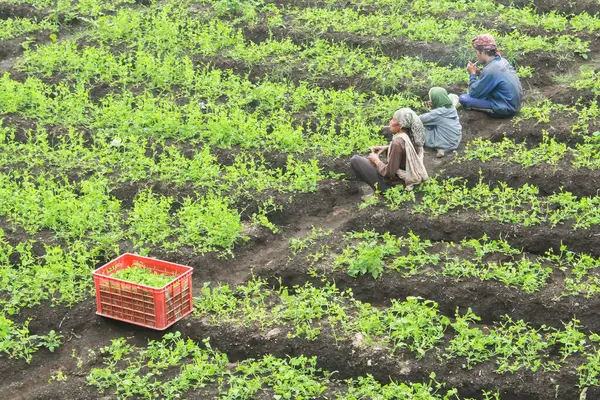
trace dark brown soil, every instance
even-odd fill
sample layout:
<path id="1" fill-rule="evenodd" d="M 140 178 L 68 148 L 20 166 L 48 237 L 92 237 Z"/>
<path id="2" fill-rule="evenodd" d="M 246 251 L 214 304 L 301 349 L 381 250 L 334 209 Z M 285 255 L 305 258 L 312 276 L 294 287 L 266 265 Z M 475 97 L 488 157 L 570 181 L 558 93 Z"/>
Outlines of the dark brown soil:
<path id="1" fill-rule="evenodd" d="M 509 315 L 514 319 L 522 319 L 538 327 L 543 325 L 561 328 L 574 317 L 580 320 L 585 329 L 595 332 L 600 330 L 600 317 L 597 312 L 600 302 L 598 298 L 586 299 L 582 296 L 559 297 L 562 288 L 559 284 L 561 272 L 556 271 L 547 287 L 534 294 L 528 294 L 519 288 L 509 287 L 501 282 L 489 281 L 481 281 L 477 279 L 456 279 L 452 277 L 419 275 L 404 277 L 394 272 L 385 273 L 381 279 L 376 280 L 369 276 L 354 278 L 343 272 L 328 273 L 328 278 L 334 280 L 340 289 L 351 289 L 355 297 L 361 301 L 377 305 L 388 306 L 392 298 L 403 300 L 410 296 L 416 296 L 436 301 L 440 306 L 440 313 L 453 317 L 457 311 L 463 315 L 469 308 L 481 318 L 482 323 L 490 325 L 501 320 L 504 315 Z M 259 272 L 265 277 L 281 279 L 284 286 L 291 286 L 301 284 L 306 281 L 306 266 L 292 263 L 283 268 Z M 319 284 L 319 279 L 313 279 L 315 285 Z"/>
<path id="2" fill-rule="evenodd" d="M 298 196 L 292 207 L 274 219 L 284 228 L 280 237 L 265 233 L 257 234 L 252 242 L 236 251 L 236 259 L 228 260 L 182 252 L 164 256 L 174 261 L 189 264 L 195 267 L 194 283 L 197 289 L 206 281 L 222 281 L 237 284 L 249 279 L 251 268 L 258 275 L 281 276 L 284 284 L 291 285 L 308 280 L 304 265 L 290 266 L 280 271 L 276 266 L 285 264 L 289 253 L 287 237 L 304 236 L 313 224 L 340 230 L 373 229 L 404 235 L 410 230 L 432 240 L 459 240 L 465 237 L 479 237 L 485 232 L 491 237 L 497 234 L 507 235 L 511 245 L 538 254 L 566 237 L 570 248 L 575 243 L 586 249 L 598 248 L 596 236 L 589 238 L 590 232 L 576 232 L 568 237 L 568 229 L 557 229 L 553 232 L 542 229 L 477 222 L 474 214 L 451 216 L 434 220 L 401 212 L 371 209 L 356 213 L 351 205 L 357 201 L 358 193 L 350 191 L 343 195 L 337 190 L 320 189 L 320 200 L 313 195 Z M 252 329 L 232 326 L 216 327 L 200 321 L 188 320 L 174 326 L 196 340 L 210 335 L 214 347 L 225 352 L 234 360 L 266 354 L 285 355 L 318 355 L 320 367 L 338 371 L 340 379 L 369 372 L 384 383 L 389 379 L 418 381 L 427 380 L 429 372 L 435 371 L 439 379 L 459 388 L 464 396 L 477 396 L 480 389 L 501 390 L 504 399 L 545 399 L 556 390 L 552 382 L 558 382 L 561 399 L 577 399 L 574 375 L 566 368 L 558 374 L 527 373 L 496 375 L 493 363 L 485 363 L 470 371 L 461 369 L 460 361 L 439 361 L 433 352 L 417 362 L 412 355 L 401 353 L 389 358 L 380 350 L 354 349 L 349 342 L 336 343 L 325 334 L 315 342 L 286 338 L 286 331 L 265 336 Z M 5 378 L 5 391 L 24 398 L 104 398 L 84 385 L 83 377 L 94 364 L 87 365 L 79 372 L 69 354 L 74 347 L 78 353 L 86 353 L 87 349 L 109 343 L 109 339 L 122 336 L 133 337 L 137 343 L 144 344 L 147 339 L 160 337 L 159 333 L 94 316 L 95 304 L 92 298 L 69 310 L 45 305 L 22 313 L 19 320 L 33 317 L 30 327 L 33 333 L 59 329 L 68 341 L 56 355 L 43 350 L 35 356 L 31 366 L 22 362 L 0 361 L 0 372 Z M 452 279 L 415 277 L 405 279 L 386 276 L 380 282 L 364 278 L 356 280 L 340 272 L 334 278 L 340 287 L 352 288 L 359 299 L 383 305 L 393 298 L 418 295 L 438 301 L 442 314 L 453 315 L 457 306 L 462 312 L 469 306 L 488 323 L 496 321 L 505 313 L 538 324 L 560 325 L 574 314 L 590 329 L 600 329 L 600 320 L 596 315 L 597 301 L 574 298 L 555 302 L 549 289 L 548 294 L 530 295 L 498 283 L 469 280 L 458 282 Z M 73 378 L 65 383 L 46 385 L 44 380 L 59 368 Z"/>
<path id="3" fill-rule="evenodd" d="M 441 177 L 463 177 L 467 179 L 470 185 L 474 185 L 480 180 L 480 171 L 482 172 L 484 181 L 490 183 L 505 182 L 514 187 L 521 187 L 525 184 L 533 185 L 539 187 L 541 197 L 564 191 L 568 191 L 578 196 L 596 196 L 600 187 L 600 175 L 598 171 L 582 168 L 574 168 L 571 164 L 570 157 L 567 157 L 556 165 L 543 164 L 536 166 L 525 168 L 517 164 L 499 161 L 489 161 L 482 163 L 475 161 L 468 161 L 455 164 L 442 173 Z"/>
<path id="4" fill-rule="evenodd" d="M 171 330 L 177 330 L 197 341 L 210 337 L 212 347 L 228 354 L 230 362 L 270 354 L 281 357 L 302 355 L 318 357 L 318 367 L 337 372 L 335 378 L 342 379 L 370 374 L 382 383 L 393 381 L 428 381 L 431 372 L 436 372 L 436 379 L 458 388 L 461 396 L 480 398 L 482 389 L 500 391 L 503 399 L 549 399 L 557 391 L 561 399 L 577 399 L 579 392 L 575 386 L 575 375 L 570 372 L 571 368 L 566 368 L 560 373 L 535 373 L 520 371 L 514 374 L 495 374 L 493 362 L 486 362 L 468 370 L 462 368 L 460 359 L 446 361 L 433 351 L 428 352 L 422 360 L 416 360 L 413 354 L 398 349 L 391 357 L 388 350 L 378 347 L 364 347 L 347 340 L 335 341 L 327 328 L 317 340 L 288 339 L 287 330 L 277 328 L 263 334 L 254 327 L 244 327 L 229 325 L 218 326 L 199 320 L 176 324 Z M 107 395 L 96 392 L 85 385 L 83 377 L 93 366 L 99 366 L 97 361 L 86 362 L 82 369 L 77 368 L 75 359 L 67 359 L 74 348 L 77 354 L 86 355 L 91 343 L 95 346 L 106 345 L 111 338 L 124 336 L 132 338 L 135 344 L 144 345 L 146 340 L 160 338 L 159 334 L 93 316 L 85 318 L 88 323 L 76 326 L 66 324 L 74 333 L 86 338 L 87 345 L 75 336 L 63 346 L 62 351 L 57 354 L 47 353 L 42 364 L 39 356 L 28 366 L 26 375 L 19 372 L 21 365 L 0 369 L 8 382 L 19 376 L 18 384 L 8 386 L 4 391 L 11 398 L 36 399 L 103 399 Z M 61 370 L 71 377 L 68 381 L 49 385 L 37 375 L 49 370 Z M 79 312 L 84 313 L 94 312 L 91 301 L 78 306 Z M 558 389 L 554 383 L 560 383 Z"/>
<path id="5" fill-rule="evenodd" d="M 358 35 L 351 33 L 325 32 L 321 33 L 298 31 L 280 28 L 270 28 L 265 25 L 258 24 L 244 29 L 244 35 L 249 41 L 258 42 L 264 41 L 273 36 L 280 38 L 289 38 L 294 42 L 300 44 L 309 43 L 318 38 L 334 42 L 342 42 L 353 47 L 362 48 L 378 48 L 384 55 L 394 58 L 409 57 L 419 57 L 426 61 L 434 62 L 440 65 L 463 65 L 473 54 L 457 54 L 456 48 L 439 42 L 429 42 L 409 40 L 403 37 Z M 554 75 L 566 71 L 570 64 L 560 61 L 555 55 L 544 52 L 535 52 L 516 59 L 517 64 L 532 66 L 536 71 L 536 77 L 532 80 L 532 84 L 540 84 L 548 80 Z M 593 53 L 595 43 L 591 43 Z"/>
<path id="6" fill-rule="evenodd" d="M 600 226 L 595 226 L 590 229 L 583 229 L 573 230 L 568 224 L 551 227 L 547 225 L 541 225 L 530 227 L 519 225 L 480 221 L 481 215 L 473 212 L 464 212 L 454 215 L 446 215 L 435 218 L 430 218 L 422 214 L 412 214 L 406 209 L 393 212 L 382 208 L 369 208 L 360 212 L 358 216 L 348 221 L 342 228 L 347 231 L 374 230 L 381 233 L 388 232 L 398 235 L 406 235 L 411 231 L 424 238 L 435 241 L 450 241 L 459 242 L 465 238 L 481 238 L 485 233 L 489 237 L 502 237 L 509 241 L 513 247 L 522 249 L 526 252 L 534 254 L 542 254 L 551 249 L 558 251 L 563 243 L 570 250 L 600 256 L 599 242 Z"/>
<path id="7" fill-rule="evenodd" d="M 478 213 L 464 212 L 436 218 L 411 214 L 409 208 L 393 212 L 383 207 L 357 208 L 361 191 L 348 164 L 349 157 L 319 160 L 326 169 L 345 174 L 350 182 L 324 180 L 315 193 L 294 195 L 290 203 L 286 193 L 276 197 L 285 208 L 268 216 L 281 230 L 277 235 L 263 228 L 245 231 L 249 240 L 234 249 L 235 258 L 225 258 L 212 254 L 199 254 L 189 247 L 173 252 L 153 249 L 153 256 L 193 266 L 195 295 L 206 281 L 241 285 L 255 275 L 290 286 L 316 280 L 307 276 L 307 266 L 298 257 L 290 260 L 289 239 L 306 236 L 313 226 L 336 231 L 334 246 L 340 245 L 339 236 L 342 232 L 369 229 L 405 236 L 410 231 L 428 240 L 458 242 L 464 238 L 501 237 L 514 246 L 537 256 L 565 244 L 571 250 L 600 256 L 600 227 L 574 231 L 568 224 L 552 228 L 547 225 L 530 227 L 481 221 Z M 209 336 L 214 347 L 226 353 L 232 361 L 269 354 L 282 357 L 299 355 L 318 356 L 320 367 L 337 372 L 335 376 L 340 379 L 370 374 L 380 381 L 428 381 L 430 372 L 435 372 L 438 380 L 457 387 L 462 396 L 481 398 L 481 389 L 501 391 L 502 399 L 579 399 L 575 365 L 566 366 L 558 373 L 526 372 L 498 375 L 492 362 L 483 363 L 472 370 L 462 369 L 462 360 L 446 360 L 432 350 L 420 361 L 408 352 L 398 351 L 392 356 L 386 349 L 355 346 L 350 340 L 335 341 L 327 330 L 315 342 L 288 338 L 285 328 L 264 333 L 253 327 L 225 325 L 219 327 L 202 320 L 189 318 L 171 327 L 198 341 Z M 575 316 L 590 331 L 600 331 L 600 296 L 589 299 L 574 296 L 558 299 L 563 276 L 556 270 L 547 287 L 532 295 L 495 281 L 423 276 L 403 277 L 389 273 L 377 280 L 367 277 L 355 279 L 342 272 L 328 274 L 340 288 L 351 288 L 358 299 L 378 305 L 388 305 L 391 299 L 419 296 L 438 302 L 441 314 L 451 316 L 470 307 L 487 324 L 494 324 L 505 314 L 534 324 L 558 327 Z M 55 329 L 65 337 L 65 343 L 55 354 L 41 349 L 29 364 L 0 357 L 1 389 L 6 399 L 106 399 L 114 397 L 110 392 L 102 394 L 87 384 L 85 377 L 92 367 L 101 365 L 98 358 L 88 358 L 80 370 L 71 354 L 87 355 L 89 349 L 97 349 L 116 337 L 127 337 L 139 345 L 162 337 L 162 333 L 95 316 L 95 300 L 91 298 L 70 309 L 46 303 L 20 313 L 14 320 L 21 323 L 31 318 L 30 329 L 35 334 Z M 595 171 L 572 169 L 565 160 L 556 168 L 544 165 L 526 169 L 498 162 L 480 163 L 475 162 L 453 163 L 453 154 L 438 160 L 428 149 L 425 162 L 432 175 L 466 177 L 472 186 L 478 181 L 480 168 L 485 182 L 503 181 L 517 187 L 527 183 L 540 187 L 542 195 L 554 193 L 562 188 L 581 196 L 596 196 L 600 179 Z M 558 141 L 574 145 L 583 141 L 582 136 L 571 135 L 570 128 L 577 116 L 554 112 L 549 123 L 490 118 L 477 112 L 460 111 L 464 144 L 478 137 L 499 141 L 506 137 L 533 145 L 542 141 L 542 130 L 546 130 Z M 412 42 L 398 38 L 377 38 L 325 32 L 321 37 L 359 47 L 378 47 L 391 57 L 416 56 L 445 65 L 457 63 L 456 49 L 437 43 Z M 540 90 L 555 102 L 573 106 L 580 97 L 589 102 L 595 98 L 590 93 L 552 84 L 551 75 L 570 69 L 548 54 L 532 54 L 523 62 L 536 68 L 536 76 L 526 84 Z M 138 191 L 149 186 L 158 193 L 181 197 L 196 195 L 192 184 L 182 187 L 156 182 L 117 185 L 110 193 L 130 208 Z M 35 255 L 43 254 L 45 243 L 61 244 L 50 231 L 42 231 L 32 237 L 0 217 L 0 225 L 13 245 L 33 238 Z M 563 3 L 552 0 L 536 0 L 539 11 L 561 10 L 566 12 L 599 11 L 600 6 L 592 1 Z M 251 68 L 223 59 L 206 60 L 241 74 L 249 72 L 254 80 L 278 72 L 267 64 Z M 0 18 L 43 15 L 31 6 L 0 5 Z M 35 127 L 35 121 L 2 115 L 5 125 L 16 126 L 18 141 L 27 141 L 27 130 Z M 0 61 L 21 55 L 23 37 L 8 41 L 0 41 Z M 359 80 L 326 79 L 330 82 L 314 82 L 325 87 L 343 88 L 354 86 L 366 91 L 374 82 Z M 290 37 L 299 44 L 311 41 L 315 35 L 276 29 L 271 33 L 276 37 Z M 263 24 L 243 30 L 249 40 L 263 41 L 271 34 Z M 284 167 L 287 155 L 267 152 L 264 157 L 273 168 Z M 97 101 L 112 91 L 109 85 L 101 83 L 91 89 L 90 95 Z M 237 205 L 243 209 L 242 218 L 247 219 L 262 198 L 258 197 Z M 220 163 L 230 165 L 237 152 L 216 151 Z M 60 370 L 67 374 L 68 381 L 48 384 L 48 377 Z M 210 398 L 215 389 L 209 386 L 205 392 L 197 392 L 187 398 Z M 307 78 L 303 70 L 292 70 L 289 75 L 298 82 Z M 600 398 L 597 387 L 587 391 L 587 399 Z M 35 39 L 39 44 L 49 39 L 49 32 L 41 32 Z M 121 251 L 132 251 L 132 244 L 121 242 Z M 60 128 L 49 129 L 49 136 L 63 134 Z M 464 86 L 457 85 L 452 91 L 464 91 Z M 382 143 L 388 140 L 383 129 Z"/>
<path id="8" fill-rule="evenodd" d="M 548 13 L 554 11 L 558 11 L 567 14 L 577 14 L 586 12 L 592 15 L 600 11 L 600 5 L 597 1 L 591 0 L 563 1 L 561 0 L 499 0 L 496 2 L 507 6 L 511 5 L 518 6 L 529 6 L 533 4 L 539 13 Z"/>
<path id="9" fill-rule="evenodd" d="M 463 139 L 461 143 L 464 145 L 469 141 L 478 137 L 496 142 L 502 141 L 506 137 L 517 142 L 525 142 L 531 146 L 541 143 L 544 137 L 544 131 L 548 131 L 548 136 L 559 142 L 565 143 L 571 146 L 584 143 L 584 136 L 571 133 L 571 126 L 577 122 L 577 116 L 563 111 L 554 112 L 551 114 L 549 123 L 542 122 L 532 119 L 515 122 L 515 118 L 507 119 L 494 118 L 483 113 L 472 111 L 459 111 L 460 118 L 463 129 Z"/>
<path id="10" fill-rule="evenodd" d="M 18 4 L 0 3 L 0 19 L 17 18 L 36 18 L 40 19 L 46 16 L 47 14 L 38 9 L 31 5 L 27 4 Z"/>

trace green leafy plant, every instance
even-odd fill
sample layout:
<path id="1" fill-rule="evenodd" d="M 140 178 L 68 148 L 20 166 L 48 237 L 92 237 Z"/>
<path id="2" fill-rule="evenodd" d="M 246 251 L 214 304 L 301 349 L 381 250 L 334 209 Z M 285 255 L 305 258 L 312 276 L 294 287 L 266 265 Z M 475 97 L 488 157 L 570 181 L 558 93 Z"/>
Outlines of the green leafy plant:
<path id="1" fill-rule="evenodd" d="M 140 266 L 133 265 L 133 266 L 119 270 L 112 274 L 113 277 L 129 282 L 157 288 L 162 288 L 173 280 L 173 276 L 171 276 L 155 272 L 151 269 Z"/>

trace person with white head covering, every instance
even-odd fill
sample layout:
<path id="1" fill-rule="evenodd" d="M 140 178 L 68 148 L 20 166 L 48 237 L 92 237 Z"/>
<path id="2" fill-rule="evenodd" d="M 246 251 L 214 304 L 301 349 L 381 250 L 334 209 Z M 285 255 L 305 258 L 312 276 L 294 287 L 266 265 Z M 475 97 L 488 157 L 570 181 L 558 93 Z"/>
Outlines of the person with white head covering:
<path id="1" fill-rule="evenodd" d="M 371 148 L 369 157 L 353 156 L 350 162 L 351 166 L 359 178 L 368 184 L 374 191 L 384 192 L 391 187 L 402 183 L 407 190 L 411 190 L 414 185 L 429 179 L 423 163 L 423 146 L 425 142 L 425 129 L 420 119 L 411 109 L 404 108 L 395 112 L 389 126 L 394 135 L 391 142 L 388 146 L 376 146 Z M 383 162 L 380 158 L 382 154 L 387 152 L 387 162 Z"/>

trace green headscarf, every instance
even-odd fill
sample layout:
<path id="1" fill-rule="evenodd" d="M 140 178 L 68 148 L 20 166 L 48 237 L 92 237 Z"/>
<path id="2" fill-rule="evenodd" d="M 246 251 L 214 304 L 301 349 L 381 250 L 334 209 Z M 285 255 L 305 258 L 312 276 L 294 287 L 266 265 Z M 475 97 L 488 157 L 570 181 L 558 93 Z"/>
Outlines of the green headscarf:
<path id="1" fill-rule="evenodd" d="M 443 88 L 439 87 L 432 87 L 429 92 L 429 97 L 432 103 L 432 108 L 435 109 L 443 107 L 448 108 L 452 108 L 452 101 L 448 95 L 447 91 Z"/>

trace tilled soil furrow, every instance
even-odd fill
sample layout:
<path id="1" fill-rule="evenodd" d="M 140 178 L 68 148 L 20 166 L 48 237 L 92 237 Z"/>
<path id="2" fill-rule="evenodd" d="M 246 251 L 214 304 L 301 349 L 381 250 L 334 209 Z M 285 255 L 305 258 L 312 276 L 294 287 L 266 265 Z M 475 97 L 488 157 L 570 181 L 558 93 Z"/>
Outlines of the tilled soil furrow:
<path id="1" fill-rule="evenodd" d="M 586 253 L 595 256 L 600 256 L 600 226 L 594 226 L 589 229 L 579 229 L 575 230 L 568 224 L 560 225 L 553 227 L 547 224 L 532 226 L 524 226 L 520 224 L 501 223 L 494 221 L 481 221 L 482 215 L 472 211 L 463 211 L 431 218 L 423 214 L 412 214 L 410 208 L 394 211 L 384 208 L 371 208 L 359 212 L 355 218 L 351 218 L 340 228 L 349 231 L 374 230 L 381 233 L 386 232 L 397 235 L 407 235 L 410 231 L 426 239 L 434 241 L 451 241 L 458 242 L 466 238 L 481 238 L 484 234 L 493 238 L 501 237 L 509 242 L 512 246 L 533 254 L 540 255 L 546 253 L 550 249 L 558 251 L 562 245 L 566 245 L 571 251 Z"/>
<path id="2" fill-rule="evenodd" d="M 483 324 L 493 324 L 508 315 L 513 319 L 521 319 L 539 327 L 543 325 L 561 328 L 569 321 L 574 318 L 578 319 L 585 328 L 593 332 L 600 332 L 600 318 L 597 311 L 600 306 L 600 297 L 587 299 L 583 296 L 559 297 L 561 288 L 554 283 L 536 293 L 528 294 L 519 288 L 511 287 L 500 282 L 475 278 L 464 278 L 460 279 L 444 276 L 417 275 L 406 277 L 394 272 L 385 273 L 378 281 L 367 275 L 355 278 L 342 271 L 326 274 L 327 278 L 334 281 L 340 290 L 351 289 L 356 298 L 367 303 L 384 306 L 388 306 L 392 299 L 404 300 L 408 297 L 413 296 L 435 301 L 439 306 L 440 312 L 452 318 L 457 312 L 463 313 L 470 308 L 481 320 Z M 258 275 L 268 278 L 276 285 L 281 279 L 281 284 L 290 287 L 304 284 L 307 280 L 316 285 L 320 284 L 320 280 L 307 277 L 307 266 L 293 264 L 277 270 L 260 272 Z"/>
<path id="3" fill-rule="evenodd" d="M 577 196 L 596 196 L 600 187 L 600 176 L 597 171 L 589 169 L 573 167 L 569 161 L 565 159 L 556 165 L 541 164 L 536 166 L 525 168 L 518 164 L 496 160 L 483 163 L 476 161 L 467 161 L 459 163 L 455 163 L 437 176 L 443 179 L 457 177 L 467 179 L 470 186 L 476 185 L 480 179 L 491 184 L 499 182 L 506 182 L 509 186 L 517 188 L 527 184 L 539 187 L 541 196 L 546 196 L 563 191 L 570 192 Z"/>
<path id="4" fill-rule="evenodd" d="M 557 373 L 535 373 L 520 371 L 513 374 L 496 374 L 492 362 L 487 362 L 468 370 L 462 368 L 460 359 L 448 360 L 441 358 L 431 350 L 419 361 L 409 352 L 398 350 L 393 355 L 387 350 L 380 347 L 366 347 L 349 340 L 336 340 L 330 335 L 323 335 L 315 341 L 287 337 L 287 331 L 277 328 L 265 334 L 258 333 L 254 327 L 244 327 L 228 325 L 216 326 L 196 319 L 181 329 L 183 334 L 198 341 L 210 335 L 212 345 L 219 350 L 228 354 L 231 359 L 238 360 L 269 354 L 282 357 L 302 355 L 309 356 L 317 356 L 319 367 L 332 371 L 337 371 L 336 378 L 342 379 L 370 374 L 380 381 L 386 383 L 391 380 L 416 382 L 428 380 L 431 372 L 435 372 L 437 379 L 459 389 L 460 396 L 479 396 L 482 390 L 499 390 L 503 400 L 522 399 L 538 400 L 553 398 L 556 390 L 560 399 L 578 399 L 579 393 L 576 384 L 576 377 L 568 367 Z M 556 388 L 555 382 L 560 382 L 560 387 Z"/>

